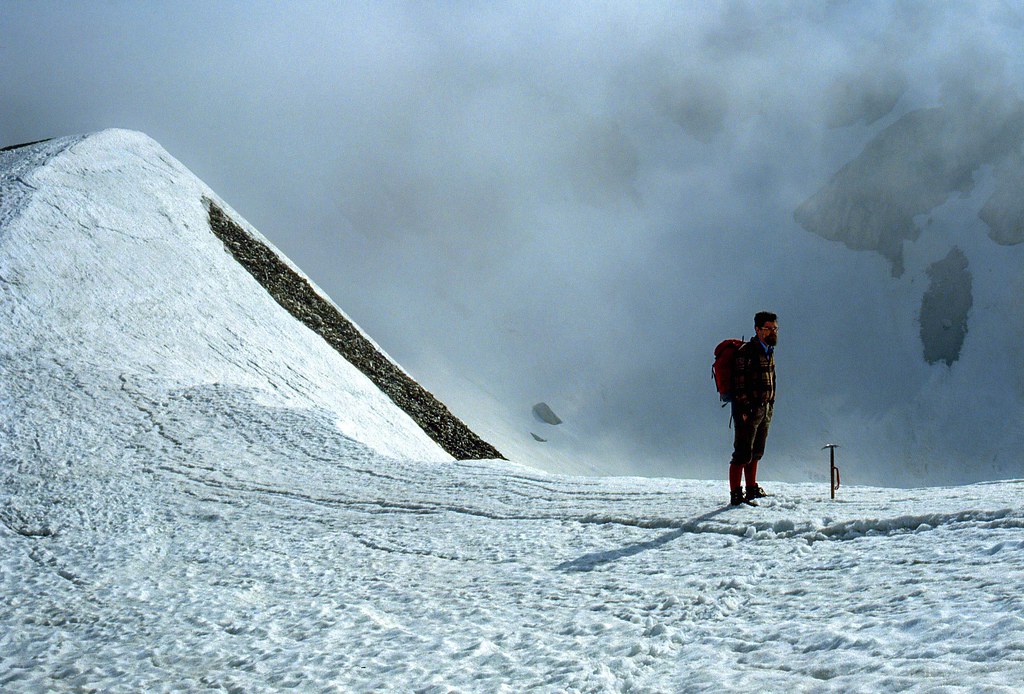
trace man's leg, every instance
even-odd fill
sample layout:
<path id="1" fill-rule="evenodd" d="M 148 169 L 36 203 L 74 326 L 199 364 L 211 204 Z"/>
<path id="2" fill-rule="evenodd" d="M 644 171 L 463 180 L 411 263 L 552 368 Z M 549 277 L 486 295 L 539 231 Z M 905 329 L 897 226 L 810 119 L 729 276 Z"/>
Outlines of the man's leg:
<path id="1" fill-rule="evenodd" d="M 755 459 L 744 466 L 744 475 L 747 487 L 750 488 L 755 487 L 757 483 L 756 481 L 758 461 L 759 460 Z"/>
<path id="2" fill-rule="evenodd" d="M 733 412 L 734 436 L 734 450 L 730 464 L 729 480 L 732 505 L 739 504 L 743 497 L 742 480 L 746 466 L 751 462 L 754 443 L 755 431 L 753 417 L 748 416 L 745 420 L 734 405 Z"/>
<path id="3" fill-rule="evenodd" d="M 734 464 L 730 464 L 729 475 L 730 491 L 733 492 L 740 490 L 742 486 L 742 481 L 744 470 L 744 466 Z"/>
<path id="4" fill-rule="evenodd" d="M 751 438 L 751 459 L 744 467 L 744 473 L 747 489 L 747 498 L 758 498 L 763 494 L 756 480 L 759 460 L 763 457 L 768 433 L 772 417 L 772 406 L 768 405 L 758 409 L 752 417 L 753 427 Z"/>

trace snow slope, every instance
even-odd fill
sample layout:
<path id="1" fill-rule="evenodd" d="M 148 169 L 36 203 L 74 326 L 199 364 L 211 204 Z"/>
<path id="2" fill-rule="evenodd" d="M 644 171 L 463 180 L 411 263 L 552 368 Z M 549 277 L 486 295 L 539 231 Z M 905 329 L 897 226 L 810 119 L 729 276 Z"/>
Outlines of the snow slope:
<path id="1" fill-rule="evenodd" d="M 764 483 L 774 495 L 757 508 L 724 508 L 722 482 L 559 476 L 504 461 L 453 462 L 362 376 L 282 310 L 210 235 L 201 198 L 213 195 L 147 137 L 111 131 L 3 153 L 0 206 L 0 282 L 3 337 L 0 343 L 0 692 L 331 691 L 517 692 L 858 691 L 1020 692 L 1024 664 L 1024 480 L 912 491 L 850 486 L 831 502 L 825 484 Z"/>
<path id="2" fill-rule="evenodd" d="M 383 453 L 439 460 L 451 459 L 349 363 L 277 305 L 266 292 L 227 252 L 210 230 L 203 198 L 219 199 L 154 141 L 139 133 L 111 130 L 83 138 L 77 136 L 1 154 L 0 168 L 11 172 L 0 205 L 0 275 L 3 279 L 4 381 L 42 369 L 90 370 L 110 387 L 154 380 L 158 389 L 216 384 L 245 389 L 265 404 L 311 407 L 330 411 L 340 430 Z M 365 422 L 380 419 L 388 423 L 381 428 L 367 427 Z"/>

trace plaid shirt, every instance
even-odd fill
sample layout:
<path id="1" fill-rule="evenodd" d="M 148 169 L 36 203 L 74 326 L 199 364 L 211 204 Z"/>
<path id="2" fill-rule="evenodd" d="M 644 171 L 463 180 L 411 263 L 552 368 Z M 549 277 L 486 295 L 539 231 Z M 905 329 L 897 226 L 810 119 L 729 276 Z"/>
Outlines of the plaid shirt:
<path id="1" fill-rule="evenodd" d="M 759 339 L 755 337 L 740 347 L 736 353 L 733 370 L 733 402 L 741 408 L 749 408 L 765 404 L 773 404 L 775 399 L 775 377 L 774 350 L 766 352 Z"/>

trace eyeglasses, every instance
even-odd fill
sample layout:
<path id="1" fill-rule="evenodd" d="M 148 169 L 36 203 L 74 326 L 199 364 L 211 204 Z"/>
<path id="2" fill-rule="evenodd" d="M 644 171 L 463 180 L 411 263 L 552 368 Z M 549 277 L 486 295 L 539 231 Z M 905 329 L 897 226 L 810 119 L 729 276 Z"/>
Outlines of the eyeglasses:
<path id="1" fill-rule="evenodd" d="M 761 326 L 763 327 L 758 327 L 757 330 L 770 331 L 768 332 L 776 333 L 776 335 L 779 331 L 779 327 L 773 327 Z"/>

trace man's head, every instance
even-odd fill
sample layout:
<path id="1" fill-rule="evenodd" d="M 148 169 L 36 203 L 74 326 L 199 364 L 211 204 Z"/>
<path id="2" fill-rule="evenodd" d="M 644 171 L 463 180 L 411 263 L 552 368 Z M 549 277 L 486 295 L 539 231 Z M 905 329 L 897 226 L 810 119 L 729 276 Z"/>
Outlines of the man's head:
<path id="1" fill-rule="evenodd" d="M 777 345 L 778 323 L 776 314 L 771 312 L 763 311 L 757 313 L 754 318 L 755 330 L 759 339 L 767 345 L 773 346 Z"/>

